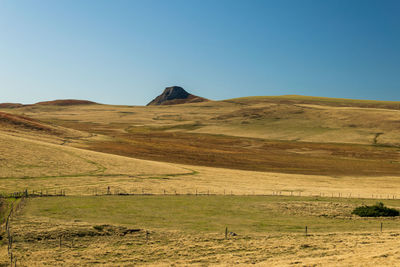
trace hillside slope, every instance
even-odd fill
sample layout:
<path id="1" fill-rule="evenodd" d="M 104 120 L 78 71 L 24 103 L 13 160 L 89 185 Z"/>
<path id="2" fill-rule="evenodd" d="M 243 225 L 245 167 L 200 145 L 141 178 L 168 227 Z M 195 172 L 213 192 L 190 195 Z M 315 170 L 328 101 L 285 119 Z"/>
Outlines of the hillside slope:
<path id="1" fill-rule="evenodd" d="M 138 106 L 134 107 L 103 105 L 63 106 L 42 106 L 7 109 L 8 112 L 22 112 L 31 117 L 65 128 L 74 129 L 92 136 L 92 138 L 70 139 L 68 145 L 104 152 L 138 158 L 187 164 L 250 170 L 321 175 L 361 175 L 365 176 L 396 175 L 400 173 L 400 154 L 397 147 L 400 143 L 400 111 L 396 109 L 397 102 L 384 102 L 311 98 L 294 96 L 258 97 L 167 106 Z"/>

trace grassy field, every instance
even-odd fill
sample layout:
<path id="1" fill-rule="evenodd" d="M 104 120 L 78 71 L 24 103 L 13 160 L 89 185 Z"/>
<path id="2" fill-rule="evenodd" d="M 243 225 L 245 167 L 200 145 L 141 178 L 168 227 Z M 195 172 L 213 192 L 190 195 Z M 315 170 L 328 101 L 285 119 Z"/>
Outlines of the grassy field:
<path id="1" fill-rule="evenodd" d="M 15 254 L 20 260 L 21 265 L 37 266 L 48 264 L 55 266 L 90 265 L 159 265 L 215 264 L 222 265 L 258 263 L 283 266 L 297 264 L 308 265 L 355 265 L 372 266 L 376 264 L 390 264 L 398 260 L 398 246 L 394 245 L 400 233 L 398 219 L 363 219 L 350 215 L 351 211 L 355 206 L 374 202 L 370 200 L 343 200 L 324 198 L 284 197 L 178 196 L 163 196 L 127 197 L 108 196 L 98 197 L 39 198 L 30 200 L 23 212 L 16 217 L 12 227 L 15 238 Z M 400 201 L 384 201 L 388 206 L 400 207 Z M 237 236 L 229 235 L 225 240 L 225 226 Z M 383 233 L 380 232 L 380 222 L 384 225 Z M 59 236 L 62 236 L 62 246 L 59 245 Z M 308 236 L 303 230 L 308 225 Z"/>
<path id="2" fill-rule="evenodd" d="M 351 199 L 334 199 L 326 198 L 262 196 L 124 196 L 100 196 L 96 197 L 41 198 L 30 200 L 26 208 L 25 216 L 40 217 L 61 220 L 76 220 L 99 224 L 114 224 L 140 228 L 174 230 L 194 232 L 223 232 L 226 226 L 237 233 L 244 234 L 287 232 L 304 233 L 304 227 L 308 226 L 310 232 L 365 231 L 378 230 L 379 223 L 383 219 L 359 219 L 351 215 L 352 209 L 358 205 L 375 203 L 375 200 Z M 399 219 L 385 219 L 385 229 L 400 229 Z M 398 208 L 400 207 L 400 200 L 384 200 L 385 204 Z"/>

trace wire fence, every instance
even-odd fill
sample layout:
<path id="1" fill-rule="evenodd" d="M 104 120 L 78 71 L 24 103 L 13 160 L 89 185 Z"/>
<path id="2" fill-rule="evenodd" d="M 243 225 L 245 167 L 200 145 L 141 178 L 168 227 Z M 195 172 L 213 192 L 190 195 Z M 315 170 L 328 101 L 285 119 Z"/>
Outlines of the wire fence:
<path id="1" fill-rule="evenodd" d="M 77 193 L 73 190 L 63 189 L 51 189 L 31 190 L 25 189 L 24 191 L 20 191 L 8 193 L 0 193 L 0 198 L 24 198 L 47 197 L 81 196 L 105 196 L 109 195 L 120 196 L 149 196 L 153 195 L 162 196 L 187 196 L 191 195 L 198 196 L 275 196 L 298 197 L 313 197 L 358 199 L 356 198 L 365 199 L 399 199 L 397 194 L 382 194 L 376 193 L 371 195 L 339 192 L 318 192 L 286 191 L 274 191 L 276 190 L 258 192 L 252 191 L 248 192 L 223 189 L 219 190 L 205 189 L 157 189 L 135 188 L 126 189 L 116 186 L 107 186 L 103 187 L 92 187 L 85 190 L 81 190 L 82 193 Z"/>
<path id="2" fill-rule="evenodd" d="M 11 223 L 15 213 L 19 211 L 23 206 L 25 203 L 25 198 L 23 195 L 20 200 L 11 203 L 10 207 L 5 223 L 5 230 L 7 242 L 7 251 L 9 259 L 10 265 L 11 267 L 13 266 L 17 267 L 17 257 L 14 256 L 13 249 L 14 236 L 11 230 L 10 229 Z"/>

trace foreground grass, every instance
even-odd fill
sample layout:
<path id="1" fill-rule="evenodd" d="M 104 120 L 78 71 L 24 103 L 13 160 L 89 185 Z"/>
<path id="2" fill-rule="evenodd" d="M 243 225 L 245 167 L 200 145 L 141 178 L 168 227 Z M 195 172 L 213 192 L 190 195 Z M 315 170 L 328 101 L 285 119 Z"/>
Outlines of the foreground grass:
<path id="1" fill-rule="evenodd" d="M 19 266 L 133 266 L 142 265 L 185 266 L 195 264 L 204 266 L 211 265 L 220 265 L 224 266 L 258 264 L 269 266 L 285 266 L 297 264 L 304 266 L 395 266 L 400 259 L 398 242 L 399 230 L 399 219 L 368 219 L 352 216 L 351 211 L 355 206 L 374 203 L 376 200 L 313 198 L 309 197 L 211 196 L 93 196 L 89 197 L 62 197 L 30 199 L 22 212 L 17 215 L 11 225 L 14 241 L 13 251 Z M 384 201 L 387 206 L 400 208 L 400 200 Z M 224 233 L 226 226 L 238 235 L 225 238 Z M 123 234 L 124 229 L 139 229 L 131 233 Z M 308 236 L 303 235 L 305 224 L 309 228 Z M 384 226 L 383 233 L 379 232 L 381 221 Z"/>
<path id="2" fill-rule="evenodd" d="M 35 216 L 65 221 L 77 220 L 95 224 L 110 224 L 125 225 L 145 229 L 154 229 L 177 230 L 187 232 L 222 233 L 226 227 L 239 234 L 260 234 L 285 232 L 302 233 L 307 225 L 310 232 L 331 232 L 378 231 L 383 220 L 385 229 L 400 229 L 399 219 L 359 218 L 350 214 L 353 208 L 363 204 L 374 204 L 376 200 L 344 199 L 316 198 L 306 197 L 251 196 L 100 196 L 96 197 L 79 197 L 39 198 L 30 200 L 25 209 L 25 217 Z M 400 200 L 389 200 L 384 203 L 392 207 L 400 207 Z"/>

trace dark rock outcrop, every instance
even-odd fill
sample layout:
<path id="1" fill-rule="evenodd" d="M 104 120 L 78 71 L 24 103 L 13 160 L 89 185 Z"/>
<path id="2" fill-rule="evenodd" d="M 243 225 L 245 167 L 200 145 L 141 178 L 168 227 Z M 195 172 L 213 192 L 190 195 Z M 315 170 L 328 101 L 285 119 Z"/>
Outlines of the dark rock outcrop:
<path id="1" fill-rule="evenodd" d="M 176 86 L 170 86 L 172 87 L 167 87 L 162 94 L 157 97 L 149 103 L 146 105 L 171 105 L 188 103 L 192 103 L 208 101 L 210 100 L 197 96 L 193 95 L 184 90 L 182 87 Z"/>

